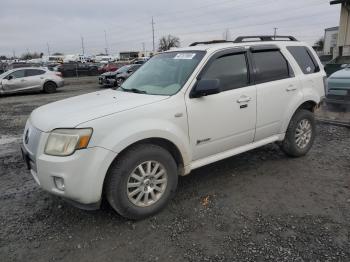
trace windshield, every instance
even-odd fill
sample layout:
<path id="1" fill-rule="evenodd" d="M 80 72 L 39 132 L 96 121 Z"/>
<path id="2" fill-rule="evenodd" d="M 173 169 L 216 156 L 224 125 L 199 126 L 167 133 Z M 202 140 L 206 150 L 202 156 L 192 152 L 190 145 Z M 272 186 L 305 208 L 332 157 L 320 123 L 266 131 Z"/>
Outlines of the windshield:
<path id="1" fill-rule="evenodd" d="M 10 73 L 10 71 L 7 71 L 1 74 L 0 75 L 0 79 L 4 78 L 4 77 Z"/>
<path id="2" fill-rule="evenodd" d="M 121 72 L 125 72 L 132 66 L 128 65 L 125 65 L 127 66 L 124 66 L 117 70 L 116 72 L 121 73 Z"/>
<path id="3" fill-rule="evenodd" d="M 152 58 L 139 69 L 126 81 L 124 83 L 119 90 L 130 92 L 150 94 L 153 95 L 173 95 L 179 91 L 185 83 L 203 57 L 205 53 L 204 51 L 183 51 L 181 52 L 170 52 L 157 55 Z"/>

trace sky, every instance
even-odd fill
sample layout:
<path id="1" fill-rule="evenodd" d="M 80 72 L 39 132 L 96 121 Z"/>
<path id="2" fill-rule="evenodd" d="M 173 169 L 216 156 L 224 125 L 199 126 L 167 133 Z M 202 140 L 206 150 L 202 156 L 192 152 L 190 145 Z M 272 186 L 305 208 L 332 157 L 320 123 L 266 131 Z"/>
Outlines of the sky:
<path id="1" fill-rule="evenodd" d="M 142 50 L 144 45 L 146 50 L 152 50 L 152 27 L 151 23 L 153 15 L 156 49 L 160 37 L 170 34 L 180 38 L 181 46 L 186 46 L 195 41 L 203 41 L 223 38 L 224 32 L 228 30 L 230 41 L 240 35 L 272 34 L 276 26 L 278 35 L 292 35 L 301 40 L 311 44 L 324 35 L 324 28 L 338 26 L 339 22 L 340 5 L 329 5 L 329 0 L 181 0 L 168 1 L 164 0 L 101 0 L 97 1 L 83 0 L 61 0 L 57 1 L 45 0 L 1 0 L 0 7 L 0 55 L 12 56 L 13 52 L 18 56 L 26 52 L 40 52 L 46 53 L 62 52 L 66 54 L 75 54 L 82 53 L 82 36 L 84 40 L 85 54 L 95 54 L 103 52 L 107 46 L 110 54 L 116 54 L 122 51 L 133 51 Z"/>

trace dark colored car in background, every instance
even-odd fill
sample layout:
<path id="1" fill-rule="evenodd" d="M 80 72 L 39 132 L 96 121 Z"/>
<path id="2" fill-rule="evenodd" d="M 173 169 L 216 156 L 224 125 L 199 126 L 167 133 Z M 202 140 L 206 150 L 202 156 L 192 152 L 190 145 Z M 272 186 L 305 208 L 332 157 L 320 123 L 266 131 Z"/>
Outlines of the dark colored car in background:
<path id="1" fill-rule="evenodd" d="M 344 107 L 348 110 L 350 109 L 350 67 L 347 67 L 343 69 L 338 71 L 337 71 L 330 76 L 327 81 L 328 82 L 328 86 L 326 96 L 326 103 L 329 105 L 335 106 L 336 105 Z"/>
<path id="2" fill-rule="evenodd" d="M 106 72 L 99 76 L 99 84 L 103 86 L 115 87 L 119 86 L 139 68 L 143 65 L 140 64 L 133 64 L 129 65 L 126 65 L 114 72 Z"/>
<path id="3" fill-rule="evenodd" d="M 119 69 L 118 65 L 114 63 L 108 63 L 108 64 L 100 66 L 98 69 L 99 73 L 112 72 L 113 72 Z"/>
<path id="4" fill-rule="evenodd" d="M 61 72 L 63 77 L 64 77 L 93 76 L 98 75 L 98 68 L 97 66 L 93 64 L 83 63 L 76 63 L 72 62 L 74 63 L 64 63 L 59 65 L 54 68 L 54 72 L 55 71 Z"/>

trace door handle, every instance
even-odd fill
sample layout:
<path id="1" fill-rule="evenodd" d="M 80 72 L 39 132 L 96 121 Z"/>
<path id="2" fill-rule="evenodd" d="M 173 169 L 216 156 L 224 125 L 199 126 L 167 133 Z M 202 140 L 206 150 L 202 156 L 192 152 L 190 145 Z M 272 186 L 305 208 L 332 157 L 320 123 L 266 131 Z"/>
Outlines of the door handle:
<path id="1" fill-rule="evenodd" d="M 287 92 L 294 91 L 297 89 L 294 85 L 291 85 L 287 87 L 286 90 Z"/>
<path id="2" fill-rule="evenodd" d="M 244 96 L 240 97 L 237 101 L 237 103 L 244 103 L 249 102 L 252 98 L 247 96 Z"/>
<path id="3" fill-rule="evenodd" d="M 21 82 L 25 82 L 24 78 L 23 80 L 22 78 Z"/>

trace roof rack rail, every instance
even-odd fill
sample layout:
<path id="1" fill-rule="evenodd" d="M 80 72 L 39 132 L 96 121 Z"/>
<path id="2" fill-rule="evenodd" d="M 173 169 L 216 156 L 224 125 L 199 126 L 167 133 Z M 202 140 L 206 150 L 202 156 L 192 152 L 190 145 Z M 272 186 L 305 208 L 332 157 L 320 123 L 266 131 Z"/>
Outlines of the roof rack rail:
<path id="1" fill-rule="evenodd" d="M 190 44 L 189 46 L 195 46 L 201 44 L 211 44 L 226 43 L 233 43 L 233 41 L 219 40 L 213 40 L 211 41 L 195 42 Z"/>
<path id="2" fill-rule="evenodd" d="M 235 43 L 250 42 L 256 42 L 255 38 L 256 39 L 260 39 L 260 41 L 298 41 L 295 37 L 291 36 L 269 35 L 258 35 L 256 36 L 240 36 L 236 38 L 233 42 Z M 243 41 L 247 39 L 248 39 L 248 41 Z M 249 38 L 250 39 L 252 40 L 249 41 Z"/>

